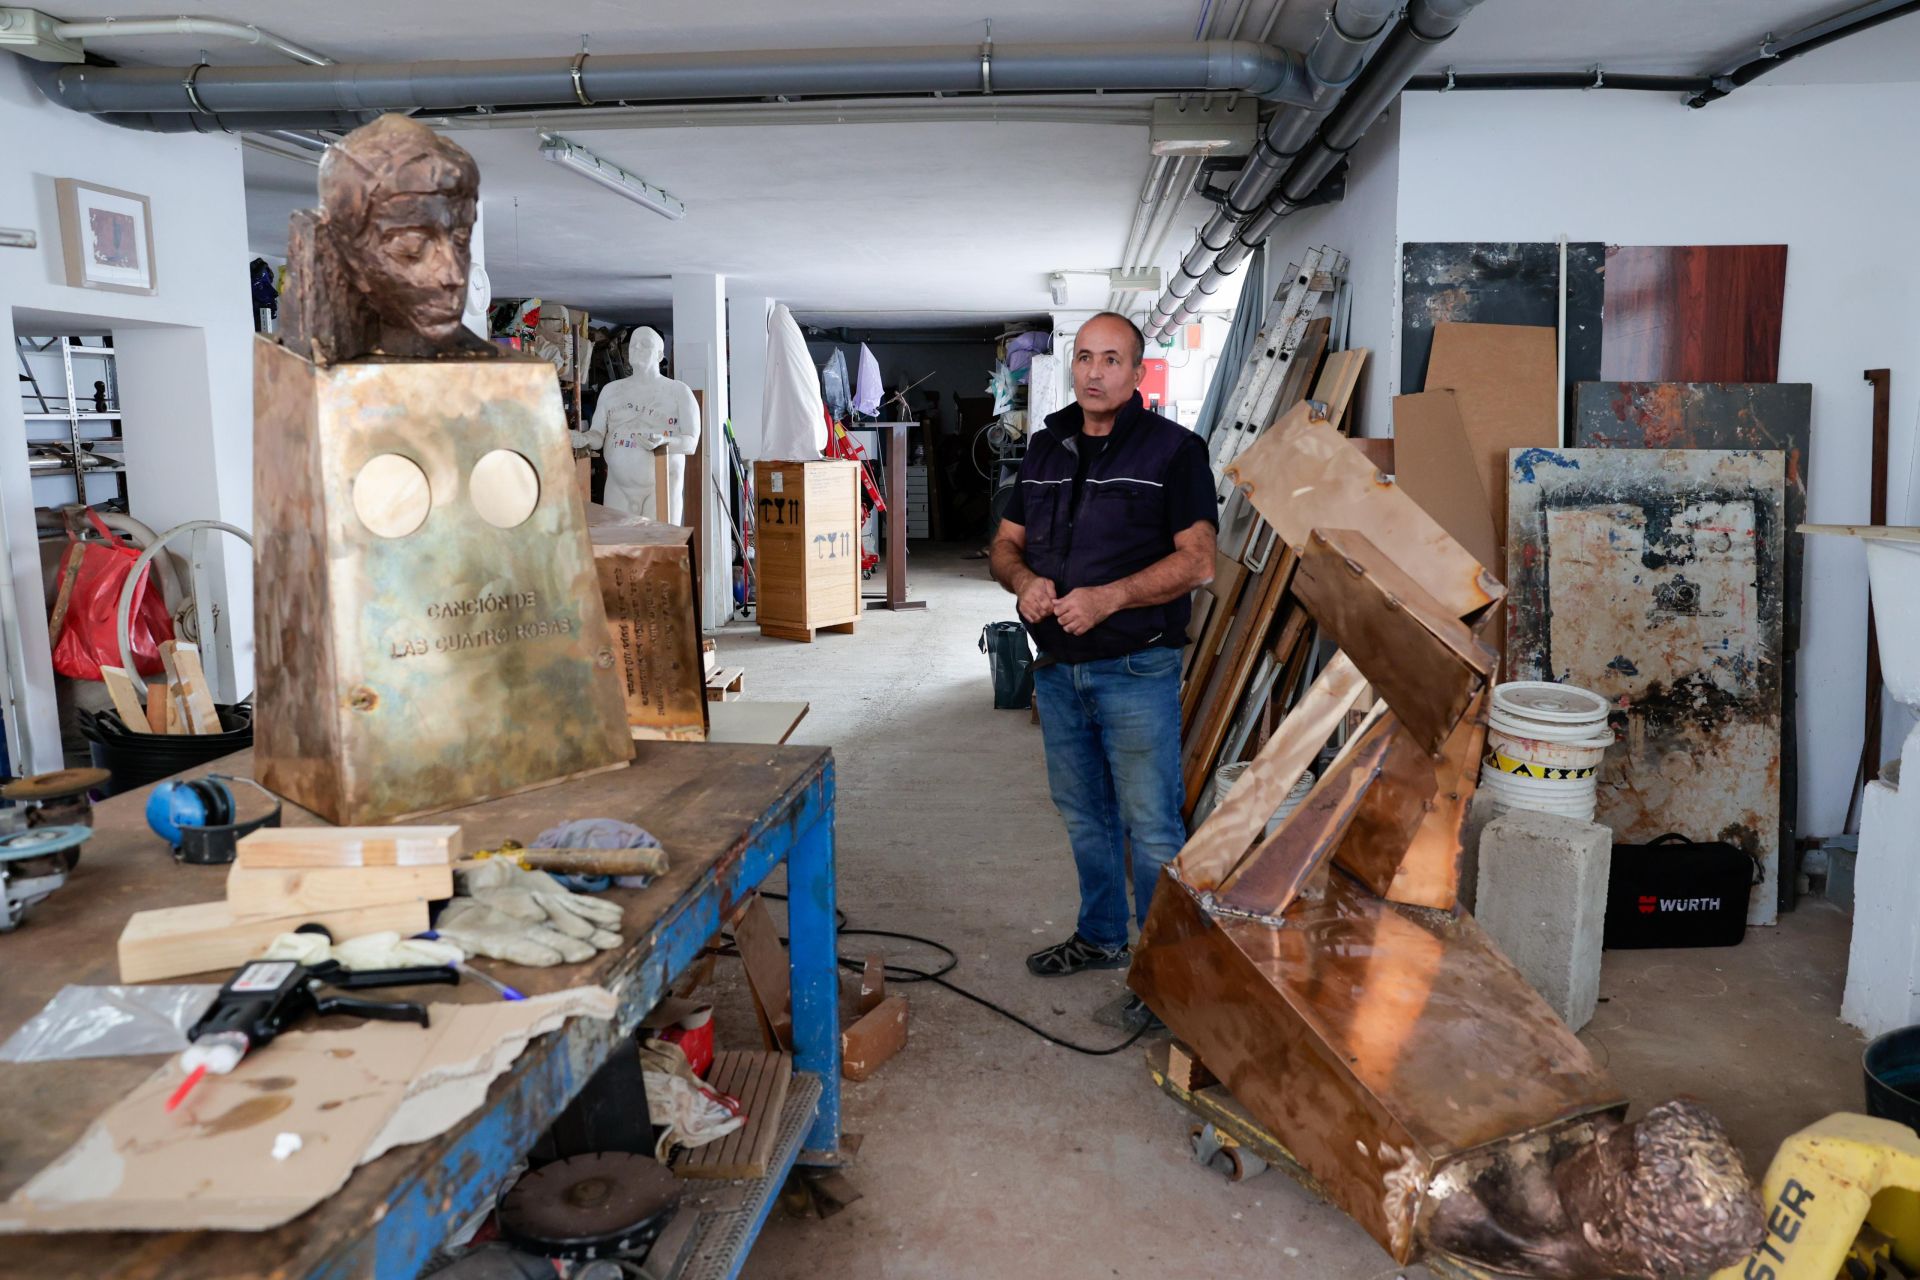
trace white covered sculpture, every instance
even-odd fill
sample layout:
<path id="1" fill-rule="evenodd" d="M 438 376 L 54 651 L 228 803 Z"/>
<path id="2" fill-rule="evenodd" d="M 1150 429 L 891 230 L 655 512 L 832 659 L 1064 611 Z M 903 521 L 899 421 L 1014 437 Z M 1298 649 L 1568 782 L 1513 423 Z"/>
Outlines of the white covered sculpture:
<path id="1" fill-rule="evenodd" d="M 602 451 L 608 468 L 604 497 L 607 506 L 636 515 L 678 524 L 681 515 L 685 458 L 695 451 L 700 433 L 699 410 L 691 388 L 658 372 L 665 343 L 651 327 L 640 327 L 632 335 L 629 350 L 633 376 L 606 384 L 600 393 L 589 430 L 574 433 L 575 445 Z M 655 492 L 655 448 L 664 443 L 668 446 L 670 500 L 662 507 Z"/>

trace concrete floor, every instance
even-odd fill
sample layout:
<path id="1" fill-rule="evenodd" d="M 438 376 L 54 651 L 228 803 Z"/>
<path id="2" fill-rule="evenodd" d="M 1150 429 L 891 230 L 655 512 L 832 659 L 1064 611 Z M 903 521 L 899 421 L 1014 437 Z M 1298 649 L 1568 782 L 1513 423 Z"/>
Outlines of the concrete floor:
<path id="1" fill-rule="evenodd" d="M 949 992 L 912 987 L 910 1044 L 869 1082 L 845 1086 L 845 1126 L 865 1139 L 850 1177 L 865 1198 L 827 1222 L 775 1216 L 746 1267 L 753 1280 L 820 1276 L 915 1278 L 1016 1275 L 1068 1278 L 1241 1272 L 1253 1261 L 1261 1274 L 1353 1280 L 1429 1273 L 1398 1267 L 1349 1219 L 1276 1171 L 1236 1186 L 1192 1163 L 1185 1149 L 1188 1115 L 1151 1085 L 1138 1046 L 1105 1058 L 1070 1053 Z M 1123 1037 L 1089 1016 L 1124 990 L 1120 972 L 1044 980 L 1026 974 L 1024 955 L 1069 933 L 1077 905 L 1065 834 L 1047 796 L 1039 731 L 1023 713 L 993 711 L 987 662 L 975 646 L 983 623 L 1015 617 L 1011 599 L 956 548 L 917 555 L 911 582 L 926 611 L 869 613 L 853 636 L 823 633 L 812 646 L 762 638 L 750 623 L 730 627 L 719 642 L 724 664 L 744 666 L 748 699 L 807 699 L 813 708 L 793 740 L 833 746 L 836 764 L 839 897 L 850 923 L 938 938 L 960 954 L 955 979 L 1071 1041 L 1107 1047 Z M 1683 1092 L 1704 1101 L 1724 1120 L 1757 1178 L 1782 1137 L 1834 1110 L 1860 1109 L 1859 1038 L 1837 1021 L 1849 928 L 1845 916 L 1817 901 L 1722 951 L 1608 953 L 1599 1013 L 1582 1036 L 1640 1108 Z M 715 982 L 723 1041 L 755 1039 L 736 965 Z M 936 957 L 900 944 L 847 937 L 843 954 L 883 950 L 898 962 L 930 967 Z"/>

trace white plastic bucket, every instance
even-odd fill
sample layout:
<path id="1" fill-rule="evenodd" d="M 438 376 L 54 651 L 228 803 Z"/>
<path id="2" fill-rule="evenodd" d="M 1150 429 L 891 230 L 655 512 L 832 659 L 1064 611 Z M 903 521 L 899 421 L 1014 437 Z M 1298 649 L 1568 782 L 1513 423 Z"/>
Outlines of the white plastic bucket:
<path id="1" fill-rule="evenodd" d="M 1526 809 L 1561 814 L 1590 822 L 1594 815 L 1597 797 L 1597 777 L 1593 775 L 1568 779 L 1535 778 L 1501 771 L 1490 758 L 1481 768 L 1480 786 L 1488 795 L 1497 811 L 1504 812 L 1514 809 Z"/>
<path id="2" fill-rule="evenodd" d="M 1536 681 L 1503 682 L 1495 688 L 1490 711 L 1490 738 L 1506 739 L 1510 746 L 1503 753 L 1516 760 L 1558 767 L 1586 768 L 1590 752 L 1611 745 L 1612 737 L 1606 723 L 1610 704 L 1598 694 L 1577 686 Z M 1574 762 L 1562 760 L 1556 746 L 1574 747 Z"/>
<path id="3" fill-rule="evenodd" d="M 1265 834 L 1271 834 L 1285 818 L 1295 810 L 1312 788 L 1316 777 L 1309 769 L 1301 777 L 1282 802 L 1278 809 L 1265 825 Z M 1233 786 L 1245 773 L 1252 761 L 1221 765 L 1214 774 L 1209 812 L 1220 805 Z"/>
<path id="4" fill-rule="evenodd" d="M 1491 730 L 1488 736 L 1487 748 L 1500 771 L 1535 777 L 1583 776 L 1598 769 L 1612 740 L 1611 734 L 1573 743 L 1565 743 Z"/>

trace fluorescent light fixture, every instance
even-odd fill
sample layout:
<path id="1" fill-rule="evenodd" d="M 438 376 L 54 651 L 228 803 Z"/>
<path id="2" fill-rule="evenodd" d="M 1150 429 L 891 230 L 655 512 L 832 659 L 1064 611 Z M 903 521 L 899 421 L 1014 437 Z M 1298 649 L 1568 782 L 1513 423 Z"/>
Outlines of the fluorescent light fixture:
<path id="1" fill-rule="evenodd" d="M 1113 269 L 1108 272 L 1110 289 L 1115 292 L 1147 292 L 1158 293 L 1161 288 L 1161 272 L 1156 266 L 1132 271 Z"/>
<path id="2" fill-rule="evenodd" d="M 542 133 L 540 151 L 543 157 L 615 193 L 671 220 L 683 219 L 686 211 L 684 203 L 663 189 L 596 155 L 574 142 L 556 134 Z"/>

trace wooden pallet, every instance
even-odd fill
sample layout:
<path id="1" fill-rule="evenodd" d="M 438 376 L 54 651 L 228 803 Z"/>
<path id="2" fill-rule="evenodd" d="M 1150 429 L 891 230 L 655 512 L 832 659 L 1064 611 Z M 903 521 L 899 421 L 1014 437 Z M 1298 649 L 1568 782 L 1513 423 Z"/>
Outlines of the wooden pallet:
<path id="1" fill-rule="evenodd" d="M 759 625 L 762 635 L 808 643 L 812 642 L 817 632 L 826 631 L 848 634 L 855 634 L 856 623 L 852 621 L 815 627 L 770 623 L 763 620 Z"/>
<path id="2" fill-rule="evenodd" d="M 705 685 L 706 697 L 709 702 L 730 701 L 742 694 L 744 685 L 744 668 L 730 667 L 713 670 L 707 676 Z"/>
<path id="3" fill-rule="evenodd" d="M 770 1167 L 784 1105 L 792 1077 L 792 1058 L 784 1053 L 747 1050 L 719 1051 L 706 1079 L 712 1087 L 741 1101 L 747 1123 L 724 1138 L 696 1149 L 676 1153 L 672 1170 L 683 1179 L 730 1180 L 765 1177 Z"/>

